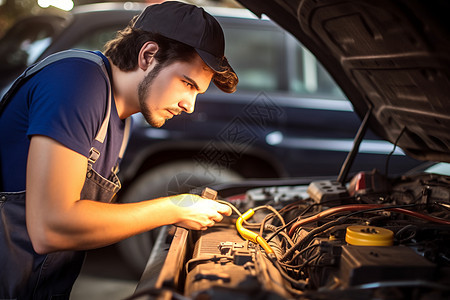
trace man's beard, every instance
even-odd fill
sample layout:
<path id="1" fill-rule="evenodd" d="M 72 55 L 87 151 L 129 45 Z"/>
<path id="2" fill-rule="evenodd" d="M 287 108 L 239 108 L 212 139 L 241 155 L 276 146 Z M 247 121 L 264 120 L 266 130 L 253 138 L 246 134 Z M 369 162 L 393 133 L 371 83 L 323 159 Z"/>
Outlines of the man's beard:
<path id="1" fill-rule="evenodd" d="M 165 121 L 161 121 L 154 117 L 150 110 L 148 105 L 146 105 L 146 100 L 151 91 L 150 88 L 154 80 L 158 75 L 162 69 L 162 64 L 158 63 L 156 65 L 146 76 L 138 85 L 138 94 L 140 109 L 142 114 L 147 122 L 153 127 L 158 128 L 164 125 Z"/>

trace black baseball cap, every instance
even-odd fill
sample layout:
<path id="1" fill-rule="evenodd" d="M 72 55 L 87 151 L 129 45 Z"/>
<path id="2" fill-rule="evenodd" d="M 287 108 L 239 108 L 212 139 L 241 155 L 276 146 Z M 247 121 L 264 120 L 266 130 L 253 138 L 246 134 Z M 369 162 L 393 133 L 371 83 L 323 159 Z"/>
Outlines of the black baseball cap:
<path id="1" fill-rule="evenodd" d="M 224 55 L 225 45 L 225 41 L 223 31 L 217 20 L 202 8 L 197 6 L 176 1 L 167 1 L 160 4 L 154 4 L 145 8 L 134 23 L 133 28 L 161 34 L 163 36 L 188 45 L 194 48 L 199 55 L 206 64 L 220 76 L 213 76 L 213 82 L 221 89 L 226 92 L 233 92 L 238 81 L 237 76 Z M 224 81 L 234 80 L 235 81 L 231 90 L 224 86 Z"/>

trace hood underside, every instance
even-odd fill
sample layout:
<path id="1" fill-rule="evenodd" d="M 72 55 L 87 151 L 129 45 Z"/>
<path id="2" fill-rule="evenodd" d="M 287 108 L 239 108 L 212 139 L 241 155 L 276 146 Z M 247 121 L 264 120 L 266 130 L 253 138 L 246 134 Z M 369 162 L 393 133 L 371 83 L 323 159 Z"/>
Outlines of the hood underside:
<path id="1" fill-rule="evenodd" d="M 265 14 L 295 36 L 305 46 L 310 50 L 331 74 L 353 104 L 355 111 L 362 117 L 372 108 L 369 123 L 371 129 L 381 137 L 399 146 L 411 157 L 423 160 L 450 162 L 450 28 L 447 21 L 450 10 L 450 2 L 446 0 L 439 1 L 399 0 L 384 1 L 362 0 L 346 1 L 328 0 L 238 0 L 258 16 Z"/>

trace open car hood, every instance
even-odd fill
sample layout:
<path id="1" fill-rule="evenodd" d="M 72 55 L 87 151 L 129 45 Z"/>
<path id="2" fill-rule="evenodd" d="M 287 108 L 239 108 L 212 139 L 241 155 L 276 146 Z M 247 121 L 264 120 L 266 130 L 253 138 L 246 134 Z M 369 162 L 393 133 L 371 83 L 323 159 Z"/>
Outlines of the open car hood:
<path id="1" fill-rule="evenodd" d="M 383 138 L 401 147 L 407 154 L 416 159 L 425 160 L 450 162 L 450 29 L 447 21 L 450 4 L 447 0 L 436 1 L 398 0 L 381 1 L 363 0 L 338 1 L 334 0 L 237 0 L 258 16 L 265 14 L 295 36 L 305 46 L 311 51 L 330 73 L 353 104 L 355 110 L 361 118 L 371 109 L 369 123 L 370 129 Z"/>

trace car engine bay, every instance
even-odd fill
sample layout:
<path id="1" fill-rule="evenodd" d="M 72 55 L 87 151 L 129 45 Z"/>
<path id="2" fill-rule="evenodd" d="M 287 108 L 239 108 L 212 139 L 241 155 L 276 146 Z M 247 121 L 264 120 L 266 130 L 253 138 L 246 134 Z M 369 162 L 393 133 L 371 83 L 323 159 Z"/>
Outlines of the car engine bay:
<path id="1" fill-rule="evenodd" d="M 135 295 L 152 295 L 158 299 L 162 297 L 196 299 L 293 299 L 335 299 L 339 297 L 345 299 L 447 299 L 450 295 L 450 177 L 427 173 L 388 179 L 375 170 L 356 174 L 346 186 L 334 181 L 314 181 L 307 185 L 258 187 L 241 194 L 230 196 L 218 201 L 232 204 L 234 214 L 206 231 L 188 231 L 178 227 L 174 234 L 169 234 L 171 244 L 155 285 L 150 289 L 139 285 Z M 154 267 L 150 262 L 146 270 Z"/>

